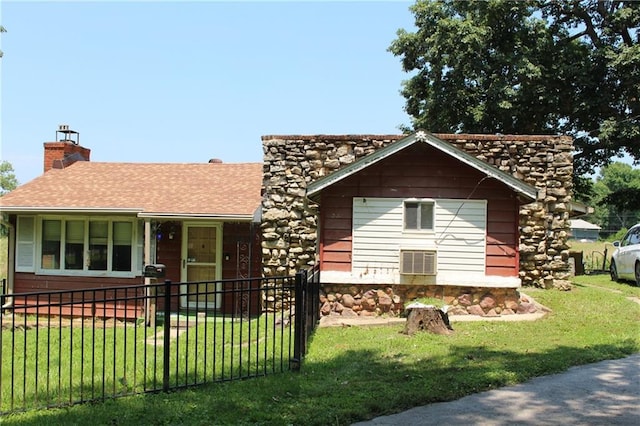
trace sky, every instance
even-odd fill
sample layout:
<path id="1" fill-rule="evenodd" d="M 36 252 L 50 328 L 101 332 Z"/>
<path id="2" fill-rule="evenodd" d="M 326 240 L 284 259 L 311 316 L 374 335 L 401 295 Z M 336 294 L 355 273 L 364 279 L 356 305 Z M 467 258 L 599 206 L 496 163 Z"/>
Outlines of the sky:
<path id="1" fill-rule="evenodd" d="M 400 134 L 399 125 L 410 124 L 399 89 L 409 75 L 403 72 L 399 58 L 387 51 L 399 28 L 413 29 L 412 1 L 343 2 L 205 1 L 179 2 L 155 1 L 49 1 L 1 0 L 0 23 L 5 27 L 0 46 L 5 56 L 0 60 L 0 159 L 10 162 L 21 185 L 43 173 L 43 142 L 55 141 L 57 127 L 63 123 L 79 133 L 79 144 L 91 150 L 91 162 L 206 162 L 213 157 L 228 162 L 262 162 L 261 136 L 303 134 Z"/>

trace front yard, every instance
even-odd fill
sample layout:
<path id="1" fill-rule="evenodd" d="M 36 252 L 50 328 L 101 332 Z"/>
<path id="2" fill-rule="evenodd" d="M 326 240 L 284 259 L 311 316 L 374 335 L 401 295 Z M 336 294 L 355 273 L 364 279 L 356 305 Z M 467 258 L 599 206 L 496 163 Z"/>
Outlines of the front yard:
<path id="1" fill-rule="evenodd" d="M 523 291 L 554 311 L 536 322 L 462 322 L 452 324 L 456 332 L 449 337 L 420 333 L 410 337 L 400 333 L 404 325 L 368 327 L 321 328 L 316 331 L 300 374 L 292 372 L 243 381 L 208 385 L 178 392 L 141 395 L 108 401 L 102 404 L 80 405 L 71 408 L 32 412 L 2 419 L 5 425 L 93 424 L 134 425 L 264 424 L 279 425 L 296 424 L 343 425 L 433 402 L 451 400 L 472 393 L 525 381 L 533 377 L 563 371 L 571 366 L 622 357 L 640 351 L 640 304 L 631 298 L 640 298 L 640 288 L 610 282 L 608 275 L 578 276 L 573 291 L 527 289 Z"/>

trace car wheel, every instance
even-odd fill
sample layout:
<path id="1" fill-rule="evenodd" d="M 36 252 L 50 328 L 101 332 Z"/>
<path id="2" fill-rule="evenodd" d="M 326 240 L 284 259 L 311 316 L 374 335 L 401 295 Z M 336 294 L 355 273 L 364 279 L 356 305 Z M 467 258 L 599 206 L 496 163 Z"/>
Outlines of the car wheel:
<path id="1" fill-rule="evenodd" d="M 612 261 L 610 267 L 610 272 L 611 280 L 617 282 L 619 281 L 619 276 L 618 278 L 617 270 L 615 262 Z"/>
<path id="2" fill-rule="evenodd" d="M 640 261 L 637 261 L 635 265 L 635 280 L 636 286 L 640 286 Z"/>

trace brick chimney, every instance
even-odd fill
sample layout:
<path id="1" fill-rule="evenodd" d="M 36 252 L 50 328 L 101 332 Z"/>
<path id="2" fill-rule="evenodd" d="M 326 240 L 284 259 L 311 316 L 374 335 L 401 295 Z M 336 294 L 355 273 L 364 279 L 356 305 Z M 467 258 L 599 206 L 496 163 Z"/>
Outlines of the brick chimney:
<path id="1" fill-rule="evenodd" d="M 44 173 L 53 168 L 61 169 L 69 166 L 77 161 L 90 161 L 90 149 L 79 146 L 79 133 L 69 129 L 67 125 L 60 125 L 56 135 L 56 142 L 44 142 Z"/>

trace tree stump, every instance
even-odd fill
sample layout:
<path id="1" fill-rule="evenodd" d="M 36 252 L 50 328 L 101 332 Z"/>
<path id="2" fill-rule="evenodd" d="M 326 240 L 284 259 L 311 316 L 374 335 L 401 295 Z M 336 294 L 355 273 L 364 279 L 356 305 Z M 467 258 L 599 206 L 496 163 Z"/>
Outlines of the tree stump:
<path id="1" fill-rule="evenodd" d="M 433 307 L 419 307 L 409 309 L 409 312 L 405 326 L 404 334 L 411 335 L 418 331 L 427 331 L 435 334 L 448 335 L 452 333 L 453 331 L 449 321 L 448 314 L 440 309 Z"/>

